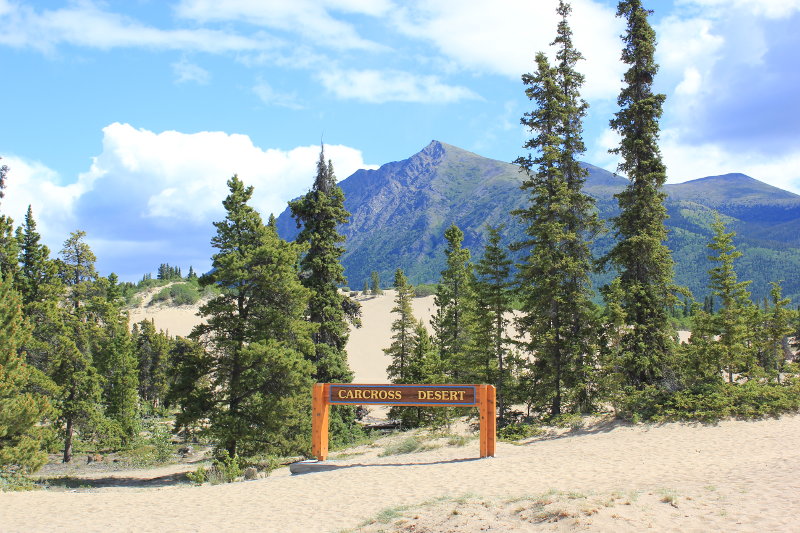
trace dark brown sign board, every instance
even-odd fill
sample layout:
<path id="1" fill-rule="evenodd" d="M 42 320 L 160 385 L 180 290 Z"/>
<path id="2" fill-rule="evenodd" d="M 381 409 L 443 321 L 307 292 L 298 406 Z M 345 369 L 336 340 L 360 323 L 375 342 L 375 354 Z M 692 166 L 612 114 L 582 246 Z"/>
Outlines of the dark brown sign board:
<path id="1" fill-rule="evenodd" d="M 477 394 L 475 385 L 398 385 L 373 384 L 330 384 L 328 403 L 333 404 L 375 404 L 421 406 L 472 406 L 477 405 Z"/>
<path id="2" fill-rule="evenodd" d="M 496 433 L 496 392 L 494 386 L 484 384 L 476 385 L 454 384 L 411 384 L 405 385 L 377 384 L 318 383 L 312 387 L 312 452 L 318 461 L 325 461 L 328 454 L 329 405 L 343 404 L 350 405 L 375 404 L 413 406 L 476 406 L 479 411 L 480 435 L 480 457 L 493 457 L 495 453 Z"/>

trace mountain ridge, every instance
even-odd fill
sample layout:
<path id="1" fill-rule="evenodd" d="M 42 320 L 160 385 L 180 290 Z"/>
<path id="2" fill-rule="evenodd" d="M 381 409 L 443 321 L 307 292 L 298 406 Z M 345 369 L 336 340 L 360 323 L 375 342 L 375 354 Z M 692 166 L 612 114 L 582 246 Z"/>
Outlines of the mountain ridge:
<path id="1" fill-rule="evenodd" d="M 524 230 L 508 213 L 527 204 L 527 193 L 519 189 L 524 177 L 517 165 L 483 157 L 453 145 L 433 140 L 420 151 L 404 160 L 386 163 L 377 169 L 359 170 L 338 183 L 345 194 L 345 206 L 352 215 L 350 222 L 340 228 L 346 239 L 342 261 L 349 284 L 359 288 L 374 269 L 386 283 L 397 267 L 403 268 L 412 283 L 435 282 L 444 266 L 444 230 L 455 222 L 465 234 L 464 245 L 472 251 L 473 260 L 478 260 L 486 241 L 486 225 L 505 225 L 504 244 L 522 239 Z M 705 294 L 710 263 L 707 258 L 713 212 L 718 211 L 731 229 L 737 232 L 736 245 L 747 254 L 738 265 L 740 279 L 753 279 L 752 291 L 757 299 L 769 292 L 769 281 L 787 280 L 786 294 L 800 296 L 800 257 L 800 196 L 739 173 L 731 173 L 666 185 L 669 237 L 668 242 L 676 262 L 676 282 L 690 288 L 696 296 Z M 619 213 L 615 195 L 627 185 L 628 179 L 588 163 L 581 163 L 588 172 L 584 190 L 595 199 L 598 210 L 610 231 L 597 239 L 593 248 L 595 257 L 601 257 L 614 243 L 614 234 L 608 220 Z M 281 237 L 292 240 L 299 232 L 287 209 L 276 219 Z M 595 286 L 608 282 L 611 273 L 594 276 Z"/>

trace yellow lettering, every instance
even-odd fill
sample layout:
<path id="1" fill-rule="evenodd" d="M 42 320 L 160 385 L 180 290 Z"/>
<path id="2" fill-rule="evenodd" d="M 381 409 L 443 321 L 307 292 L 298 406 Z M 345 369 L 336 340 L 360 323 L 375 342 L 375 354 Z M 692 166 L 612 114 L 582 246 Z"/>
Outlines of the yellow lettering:
<path id="1" fill-rule="evenodd" d="M 391 391 L 394 393 L 393 398 L 393 399 L 400 400 L 402 397 L 402 392 L 398 390 L 394 391 Z"/>
<path id="2" fill-rule="evenodd" d="M 465 392 L 466 391 L 462 391 L 464 390 L 458 392 L 459 396 L 459 400 L 464 400 Z"/>
<path id="3" fill-rule="evenodd" d="M 343 399 L 345 398 L 344 394 L 346 393 L 346 390 L 342 389 L 341 388 L 338 392 L 338 397 L 339 399 Z"/>

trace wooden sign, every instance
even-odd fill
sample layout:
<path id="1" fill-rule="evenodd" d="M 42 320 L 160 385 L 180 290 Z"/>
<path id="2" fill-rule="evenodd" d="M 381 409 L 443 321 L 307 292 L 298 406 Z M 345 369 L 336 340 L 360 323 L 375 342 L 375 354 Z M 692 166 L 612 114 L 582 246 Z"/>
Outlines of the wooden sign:
<path id="1" fill-rule="evenodd" d="M 321 383 L 313 386 L 312 393 L 313 414 L 312 423 L 312 452 L 319 461 L 324 461 L 328 454 L 329 405 L 343 404 L 348 405 L 375 404 L 413 406 L 478 406 L 480 419 L 480 458 L 494 456 L 496 443 L 496 394 L 495 387 L 491 385 L 437 384 L 436 385 L 420 384 L 397 385 L 385 384 L 359 384 Z"/>
<path id="2" fill-rule="evenodd" d="M 424 406 L 472 406 L 477 404 L 476 385 L 383 385 L 349 384 L 330 384 L 328 403 L 333 404 L 374 404 Z"/>

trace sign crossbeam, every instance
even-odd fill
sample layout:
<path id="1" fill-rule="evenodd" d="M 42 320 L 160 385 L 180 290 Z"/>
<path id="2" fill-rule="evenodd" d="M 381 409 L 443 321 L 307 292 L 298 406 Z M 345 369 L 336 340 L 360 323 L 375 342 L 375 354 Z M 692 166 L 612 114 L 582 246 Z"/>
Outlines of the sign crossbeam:
<path id="1" fill-rule="evenodd" d="M 479 410 L 480 424 L 480 458 L 495 456 L 496 438 L 496 391 L 493 385 L 435 384 L 402 384 L 404 385 L 318 383 L 313 386 L 312 395 L 312 453 L 320 461 L 324 461 L 328 455 L 329 405 L 360 405 L 371 404 L 413 406 L 477 406 Z"/>

